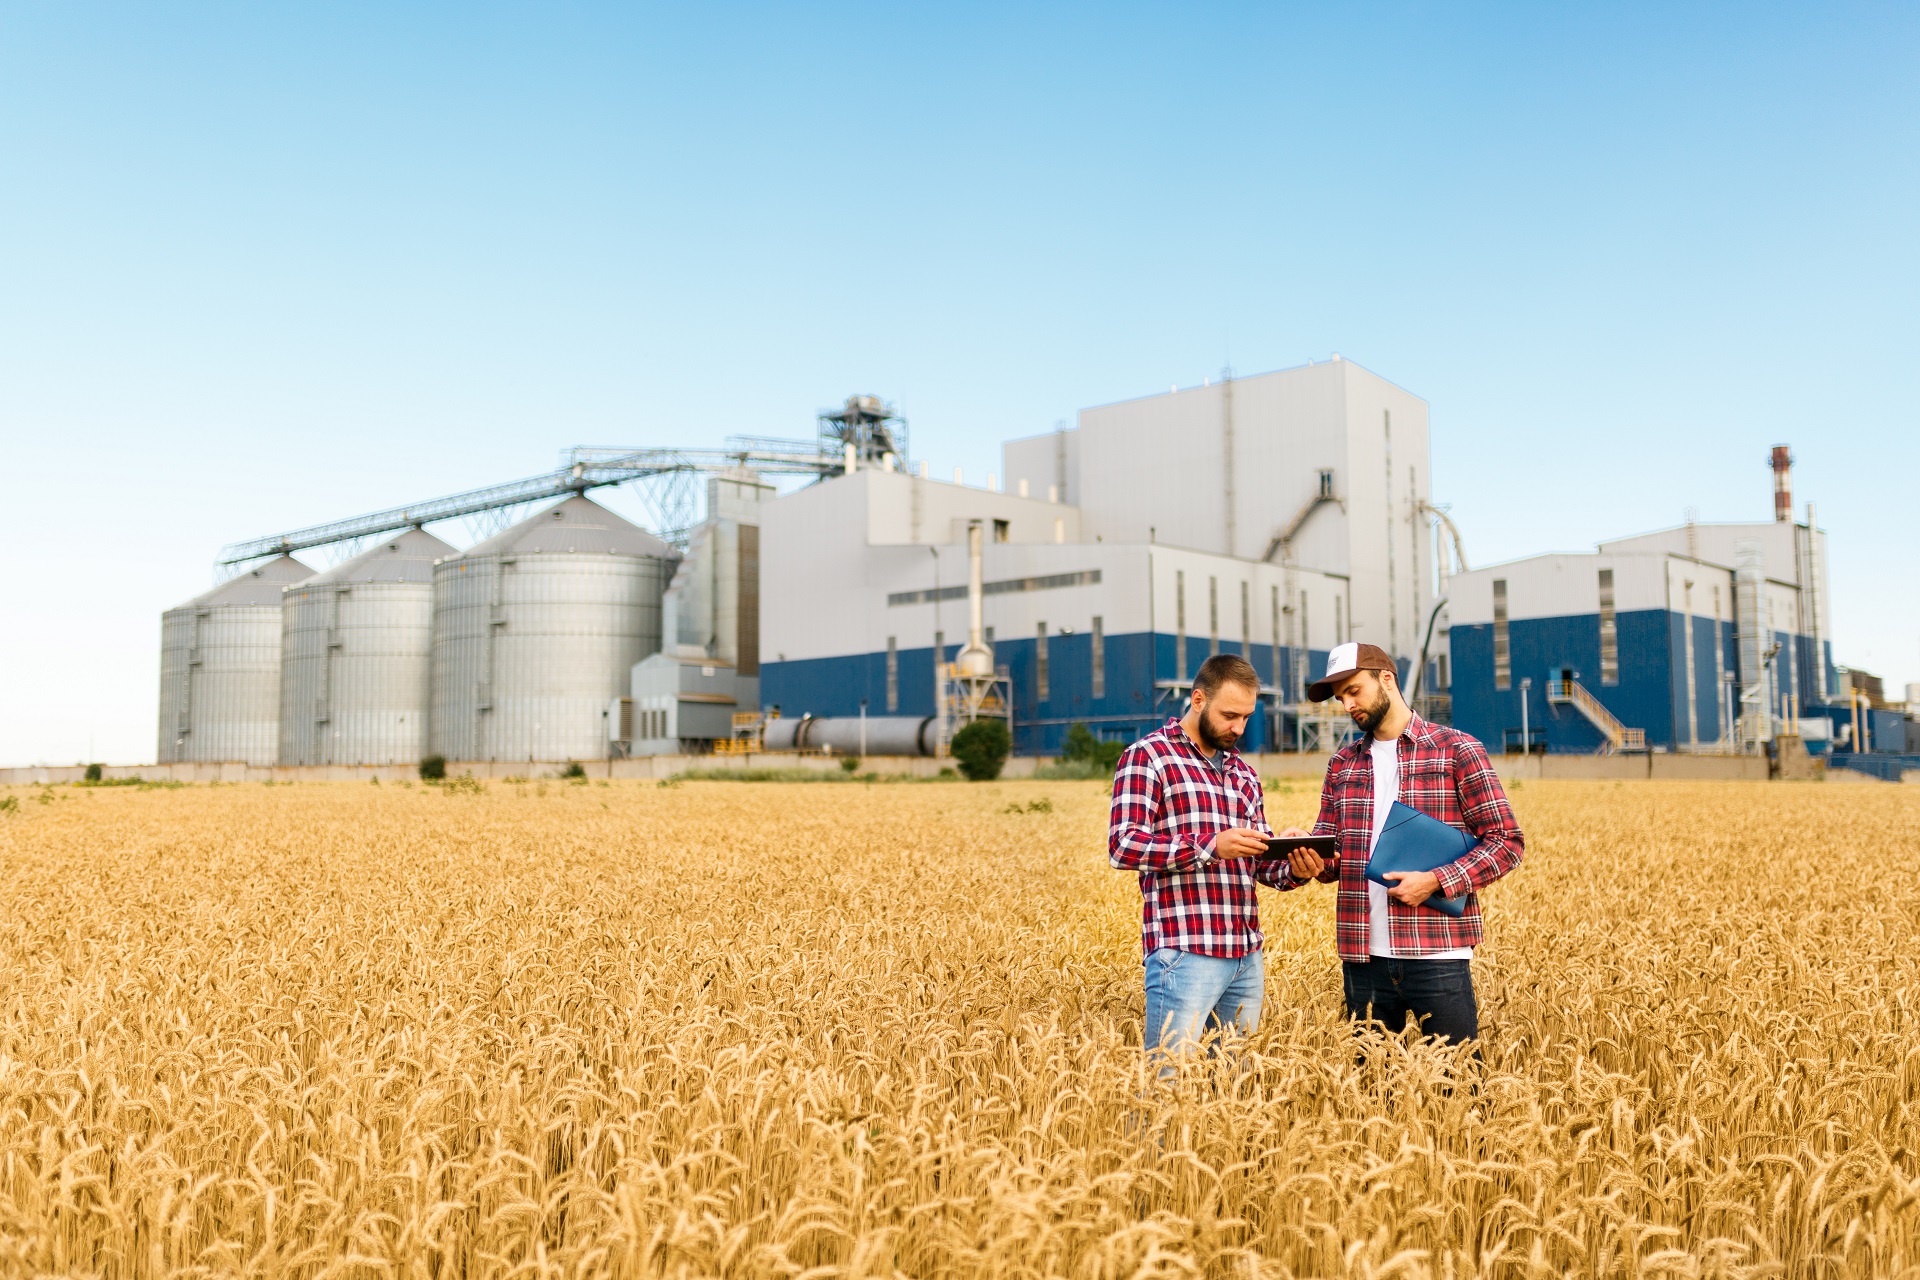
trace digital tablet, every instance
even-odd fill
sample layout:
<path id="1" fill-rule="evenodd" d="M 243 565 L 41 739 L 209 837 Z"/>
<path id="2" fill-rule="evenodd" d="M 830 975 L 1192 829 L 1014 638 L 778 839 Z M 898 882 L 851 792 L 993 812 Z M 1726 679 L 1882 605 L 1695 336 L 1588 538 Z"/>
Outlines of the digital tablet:
<path id="1" fill-rule="evenodd" d="M 1307 847 L 1323 858 L 1335 857 L 1338 853 L 1338 835 L 1325 835 L 1321 836 L 1275 837 L 1268 838 L 1267 857 L 1286 857 L 1294 848 Z"/>

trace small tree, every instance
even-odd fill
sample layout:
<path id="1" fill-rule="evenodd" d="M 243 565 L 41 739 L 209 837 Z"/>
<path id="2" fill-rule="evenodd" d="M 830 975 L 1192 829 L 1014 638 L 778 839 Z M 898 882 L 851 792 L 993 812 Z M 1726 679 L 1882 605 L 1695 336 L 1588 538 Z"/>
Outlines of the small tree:
<path id="1" fill-rule="evenodd" d="M 1010 750 L 1010 736 L 1006 723 L 996 717 L 973 720 L 955 733 L 951 743 L 951 751 L 963 774 L 971 781 L 986 781 L 998 778 Z"/>
<path id="2" fill-rule="evenodd" d="M 1122 743 L 1098 739 L 1084 724 L 1076 722 L 1069 727 L 1060 754 L 1061 761 L 1083 761 L 1108 773 L 1112 773 L 1125 749 Z"/>
<path id="3" fill-rule="evenodd" d="M 85 771 L 85 781 L 92 783 L 97 783 L 103 780 L 103 766 L 98 763 L 89 763 Z"/>
<path id="4" fill-rule="evenodd" d="M 442 755 L 435 754 L 424 757 L 419 764 L 419 775 L 422 781 L 443 781 L 446 777 L 446 758 Z"/>
<path id="5" fill-rule="evenodd" d="M 565 769 L 561 772 L 560 777 L 567 779 L 584 779 L 587 775 L 583 765 L 576 761 L 569 761 Z"/>
<path id="6" fill-rule="evenodd" d="M 848 774 L 854 774 L 859 768 L 862 760 L 857 756 L 846 756 L 841 758 L 839 764 L 841 769 Z"/>

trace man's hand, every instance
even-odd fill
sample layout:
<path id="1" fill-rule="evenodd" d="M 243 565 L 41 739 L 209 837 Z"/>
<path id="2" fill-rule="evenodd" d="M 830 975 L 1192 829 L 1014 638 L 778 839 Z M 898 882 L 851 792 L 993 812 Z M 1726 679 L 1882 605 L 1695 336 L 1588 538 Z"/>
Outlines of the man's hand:
<path id="1" fill-rule="evenodd" d="M 1219 860 L 1259 856 L 1267 851 L 1267 838 L 1258 831 L 1247 828 L 1229 828 L 1220 832 L 1215 838 L 1214 857 Z"/>
<path id="2" fill-rule="evenodd" d="M 1418 906 L 1439 890 L 1439 878 L 1432 872 L 1387 872 L 1383 878 L 1396 883 L 1387 890 L 1390 897 L 1409 906 Z"/>
<path id="3" fill-rule="evenodd" d="M 1331 882 L 1338 879 L 1338 858 L 1326 859 L 1308 847 L 1296 847 L 1288 852 L 1290 872 L 1294 880 L 1302 882 L 1317 879 L 1323 882 Z M 1297 828 L 1289 828 L 1275 837 L 1282 841 L 1291 837 L 1307 837 L 1310 833 Z"/>

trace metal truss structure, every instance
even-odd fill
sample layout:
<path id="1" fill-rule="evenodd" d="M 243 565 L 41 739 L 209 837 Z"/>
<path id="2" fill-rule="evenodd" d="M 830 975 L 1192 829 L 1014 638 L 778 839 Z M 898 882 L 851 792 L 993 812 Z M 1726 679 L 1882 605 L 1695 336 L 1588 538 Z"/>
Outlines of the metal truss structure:
<path id="1" fill-rule="evenodd" d="M 821 452 L 813 442 L 731 438 L 723 449 L 642 449 L 578 446 L 563 454 L 564 464 L 552 472 L 330 523 L 231 544 L 222 550 L 215 565 L 229 574 L 255 560 L 317 547 L 344 547 L 356 552 L 367 540 L 386 533 L 456 518 L 463 519 L 476 540 L 506 529 L 526 506 L 600 487 L 635 483 L 662 539 L 683 550 L 700 510 L 699 476 L 743 469 L 761 475 L 787 475 L 820 478 L 842 473 L 843 454 Z"/>

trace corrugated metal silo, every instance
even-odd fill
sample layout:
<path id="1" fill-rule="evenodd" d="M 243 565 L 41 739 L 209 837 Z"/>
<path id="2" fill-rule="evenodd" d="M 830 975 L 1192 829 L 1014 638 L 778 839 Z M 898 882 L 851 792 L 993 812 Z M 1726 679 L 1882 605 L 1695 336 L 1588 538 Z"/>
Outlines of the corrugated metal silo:
<path id="1" fill-rule="evenodd" d="M 430 739 L 433 751 L 452 760 L 580 760 L 604 758 L 610 749 L 605 715 L 613 698 L 627 693 L 632 664 L 661 650 L 661 598 L 678 556 L 666 543 L 584 497 L 575 495 L 459 555 L 446 558 L 435 568 Z"/>
<path id="2" fill-rule="evenodd" d="M 417 762 L 426 752 L 434 563 L 456 552 L 448 543 L 415 528 L 286 590 L 284 598 L 279 760 L 282 765 L 365 764 L 391 765 Z"/>
<path id="3" fill-rule="evenodd" d="M 311 568 L 285 555 L 255 568 L 162 615 L 161 685 L 157 759 L 161 762 L 239 762 L 270 766 L 277 760 L 280 699 L 282 590 L 313 575 Z"/>

